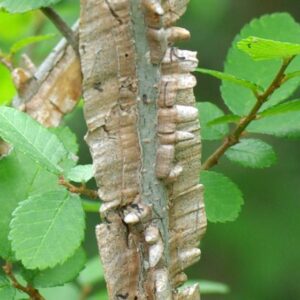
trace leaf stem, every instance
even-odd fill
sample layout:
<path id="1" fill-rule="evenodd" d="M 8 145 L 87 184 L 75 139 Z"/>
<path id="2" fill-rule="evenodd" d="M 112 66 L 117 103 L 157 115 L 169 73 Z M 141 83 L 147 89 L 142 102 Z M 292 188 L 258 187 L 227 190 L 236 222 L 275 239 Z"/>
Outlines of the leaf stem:
<path id="1" fill-rule="evenodd" d="M 257 118 L 257 114 L 264 103 L 268 101 L 270 97 L 274 92 L 276 90 L 284 83 L 286 69 L 294 58 L 294 56 L 289 58 L 284 59 L 282 64 L 279 70 L 274 79 L 265 91 L 261 94 L 255 93 L 256 101 L 254 105 L 248 115 L 242 118 L 241 118 L 239 122 L 235 128 L 232 133 L 231 133 L 225 138 L 223 142 L 207 160 L 203 163 L 202 168 L 203 170 L 207 170 L 218 164 L 219 160 L 226 151 L 232 146 L 238 143 L 240 138 L 245 130 L 251 122 Z"/>
<path id="2" fill-rule="evenodd" d="M 4 55 L 0 52 L 0 64 L 4 65 L 8 70 L 12 72 L 13 70 L 13 66 L 11 61 Z"/>
<path id="3" fill-rule="evenodd" d="M 40 9 L 46 17 L 54 24 L 61 34 L 65 37 L 68 42 L 72 47 L 77 55 L 79 56 L 79 50 L 78 39 L 71 28 L 66 23 L 55 10 L 49 7 L 44 7 Z"/>
<path id="4" fill-rule="evenodd" d="M 84 195 L 92 199 L 98 199 L 99 197 L 97 192 L 98 191 L 89 189 L 83 184 L 79 185 L 81 186 L 76 186 L 72 184 L 68 181 L 64 179 L 65 178 L 61 176 L 59 179 L 59 184 L 62 185 L 67 188 L 70 192 L 78 194 Z"/>
<path id="5" fill-rule="evenodd" d="M 23 285 L 19 283 L 13 272 L 13 268 L 11 263 L 7 262 L 6 263 L 2 268 L 5 273 L 10 280 L 11 280 L 12 284 L 16 289 L 20 290 L 25 293 L 29 295 L 31 300 L 45 300 L 45 298 L 40 294 L 38 290 L 28 284 L 27 286 L 23 286 Z"/>

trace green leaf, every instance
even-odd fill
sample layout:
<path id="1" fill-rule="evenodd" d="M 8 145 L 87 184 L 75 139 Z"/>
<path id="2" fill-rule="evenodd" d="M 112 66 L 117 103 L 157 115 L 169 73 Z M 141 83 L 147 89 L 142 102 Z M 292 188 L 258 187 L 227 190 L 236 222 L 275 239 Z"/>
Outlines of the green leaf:
<path id="1" fill-rule="evenodd" d="M 300 138 L 300 111 L 292 111 L 287 113 L 271 115 L 254 121 L 247 127 L 247 131 L 252 133 L 256 133 L 272 135 L 277 137 Z"/>
<path id="2" fill-rule="evenodd" d="M 0 105 L 9 104 L 16 93 L 16 90 L 14 84 L 13 85 L 11 74 L 9 70 L 5 68 L 1 63 L 0 65 L 0 79 L 1 77 L 0 84 Z"/>
<path id="3" fill-rule="evenodd" d="M 71 194 L 63 190 L 40 194 L 30 197 L 26 200 L 20 203 L 18 207 L 13 214 L 13 219 L 10 225 L 11 230 L 9 236 L 12 242 L 12 247 L 18 260 L 21 260 L 23 265 L 28 269 L 41 269 L 52 268 L 58 264 L 62 264 L 73 255 L 75 251 L 79 246 L 84 236 L 84 229 L 85 225 L 84 218 L 84 213 L 81 205 L 79 196 Z"/>
<path id="4" fill-rule="evenodd" d="M 68 171 L 67 175 L 67 179 L 74 182 L 82 183 L 88 182 L 94 176 L 93 165 L 91 164 L 87 164 L 89 165 L 78 165 Z"/>
<path id="5" fill-rule="evenodd" d="M 98 293 L 94 295 L 90 296 L 89 296 L 87 300 L 100 300 L 98 299 L 105 300 L 109 300 L 107 290 L 105 289 L 100 289 L 102 290 Z"/>
<path id="6" fill-rule="evenodd" d="M 200 280 L 199 282 L 200 290 L 201 294 L 227 294 L 231 291 L 230 290 L 229 286 L 223 283 L 211 281 L 204 280 Z"/>
<path id="7" fill-rule="evenodd" d="M 78 287 L 71 283 L 69 283 L 59 287 L 49 288 L 43 288 L 39 289 L 39 290 L 46 300 L 71 300 L 80 299 L 80 291 Z"/>
<path id="8" fill-rule="evenodd" d="M 54 34 L 48 34 L 46 35 L 41 35 L 29 37 L 27 37 L 18 41 L 11 46 L 10 50 L 10 54 L 13 55 L 15 54 L 24 48 L 32 44 L 43 41 L 48 40 L 54 37 L 56 35 Z"/>
<path id="9" fill-rule="evenodd" d="M 68 153 L 64 146 L 54 134 L 50 133 L 47 129 L 43 127 L 29 116 L 26 114 L 15 109 L 7 107 L 0 107 L 0 136 L 7 142 L 15 146 L 19 150 L 30 156 L 35 161 L 39 163 L 50 171 L 57 174 L 61 173 L 63 170 L 60 165 L 68 157 Z"/>
<path id="10" fill-rule="evenodd" d="M 241 207 L 243 203 L 243 199 L 242 194 L 238 187 L 230 179 L 219 173 L 210 171 L 202 171 L 200 175 L 200 181 L 204 186 L 204 195 L 207 217 L 210 222 L 221 222 L 234 221 L 238 217 Z"/>
<path id="11" fill-rule="evenodd" d="M 272 166 L 276 161 L 276 155 L 272 147 L 266 143 L 260 140 L 254 139 L 242 139 L 239 143 L 233 146 L 227 150 L 225 154 L 228 159 L 245 167 L 256 168 L 266 168 Z"/>
<path id="12" fill-rule="evenodd" d="M 197 103 L 197 107 L 199 110 L 199 115 L 201 126 L 201 135 L 203 140 L 217 140 L 221 139 L 227 135 L 228 133 L 228 128 L 227 124 L 222 124 L 211 127 L 207 125 L 209 122 L 219 117 L 220 117 L 224 116 L 223 112 L 216 106 L 213 104 L 209 102 L 200 102 L 202 103 Z"/>
<path id="13" fill-rule="evenodd" d="M 0 257 L 1 257 L 7 260 L 11 260 L 13 255 L 11 248 L 11 244 L 8 238 L 9 228 L 9 224 L 12 218 L 12 213 L 18 205 L 18 203 L 26 199 L 30 196 L 35 194 L 49 191 L 59 189 L 57 177 L 48 171 L 44 170 L 26 155 L 15 150 L 14 150 L 7 156 L 0 160 L 0 220 Z"/>
<path id="14" fill-rule="evenodd" d="M 282 60 L 255 61 L 245 53 L 238 49 L 237 44 L 239 41 L 250 36 L 257 36 L 261 38 L 270 39 L 286 42 L 300 44 L 300 25 L 289 15 L 285 13 L 274 13 L 276 14 L 266 15 L 258 19 L 255 19 L 243 28 L 238 36 L 234 39 L 233 44 L 228 53 L 225 64 L 224 72 L 243 79 L 248 80 L 259 86 L 261 86 L 265 89 L 270 85 L 281 66 Z M 256 102 L 254 94 L 249 90 L 228 81 L 223 81 L 221 88 L 222 96 L 226 104 L 233 113 L 237 115 L 243 116 L 247 115 Z M 286 99 L 299 87 L 300 81 L 300 77 L 295 77 L 284 84 L 278 89 L 262 107 L 262 111 Z M 297 56 L 291 63 L 286 72 L 289 73 L 300 70 L 300 56 Z M 280 30 L 278 30 L 278 24 L 280 24 Z"/>
<path id="15" fill-rule="evenodd" d="M 205 280 L 188 280 L 183 286 L 181 289 L 183 289 L 188 286 L 194 285 L 195 284 L 199 284 L 200 293 L 203 295 L 212 294 L 227 294 L 231 291 L 230 290 L 229 286 L 223 283 Z"/>
<path id="16" fill-rule="evenodd" d="M 10 282 L 1 271 L 0 276 L 0 299 L 3 300 L 14 300 L 16 292 L 16 289 L 12 286 Z"/>
<path id="17" fill-rule="evenodd" d="M 222 124 L 232 123 L 236 123 L 240 121 L 240 116 L 234 115 L 225 115 L 220 117 L 219 117 L 207 123 L 208 126 L 212 126 Z"/>
<path id="18" fill-rule="evenodd" d="M 12 13 L 21 13 L 35 9 L 41 8 L 42 7 L 46 7 L 54 4 L 62 0 L 12 0 L 2 0 L 2 2 L 0 2 L 0 9 L 1 7 Z"/>
<path id="19" fill-rule="evenodd" d="M 74 154 L 77 154 L 79 150 L 79 146 L 78 144 L 76 135 L 72 132 L 70 128 L 66 126 L 60 126 L 58 127 L 54 127 L 48 128 L 49 131 L 55 134 L 64 145 L 66 149 L 70 152 Z"/>
<path id="20" fill-rule="evenodd" d="M 88 285 L 93 285 L 97 283 L 105 281 L 104 280 L 104 272 L 102 266 L 102 265 L 98 256 L 96 256 L 88 261 L 85 268 L 80 274 L 78 278 L 78 282 L 83 286 Z"/>
<path id="21" fill-rule="evenodd" d="M 198 68 L 195 70 L 201 73 L 210 75 L 217 78 L 221 80 L 228 81 L 251 90 L 251 91 L 256 92 L 259 90 L 263 91 L 262 87 L 257 86 L 256 84 L 246 80 L 238 78 L 235 76 L 226 73 L 208 69 Z"/>
<path id="22" fill-rule="evenodd" d="M 281 42 L 276 40 L 260 38 L 254 36 L 250 36 L 244 39 L 243 39 L 237 43 L 237 47 L 244 52 L 249 55 L 252 59 L 257 60 L 282 59 L 288 58 L 296 55 L 300 54 L 300 44 Z"/>
<path id="23" fill-rule="evenodd" d="M 62 168 L 65 170 L 64 175 L 66 175 L 71 168 L 75 167 L 78 160 L 78 156 L 75 154 L 77 154 L 79 150 L 79 146 L 77 142 L 77 138 L 75 134 L 73 133 L 69 127 L 65 126 L 62 126 L 58 127 L 52 127 L 47 129 L 52 133 L 53 133 L 58 137 L 60 141 L 69 152 L 70 153 L 68 158 L 64 159 L 62 163 L 61 164 Z"/>
<path id="24" fill-rule="evenodd" d="M 290 100 L 292 101 L 285 102 L 272 107 L 260 113 L 260 117 L 267 117 L 276 115 L 280 115 L 285 114 L 291 112 L 299 112 L 300 110 L 300 100 Z"/>
<path id="25" fill-rule="evenodd" d="M 285 79 L 286 81 L 293 78 L 298 77 L 300 76 L 300 71 L 294 71 L 296 72 L 292 72 L 285 75 Z"/>
<path id="26" fill-rule="evenodd" d="M 86 258 L 84 250 L 80 246 L 76 251 L 74 255 L 72 256 L 61 265 L 57 265 L 56 267 L 43 270 L 36 273 L 30 281 L 34 287 L 52 287 L 61 285 L 71 281 L 76 278 L 79 273 L 84 267 L 85 261 L 86 263 Z"/>

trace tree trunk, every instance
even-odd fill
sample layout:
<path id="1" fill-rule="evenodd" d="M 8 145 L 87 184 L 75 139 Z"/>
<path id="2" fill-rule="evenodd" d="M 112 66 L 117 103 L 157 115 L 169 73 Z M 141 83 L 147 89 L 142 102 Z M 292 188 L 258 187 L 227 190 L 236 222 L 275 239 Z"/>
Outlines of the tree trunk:
<path id="1" fill-rule="evenodd" d="M 83 79 L 83 90 L 85 101 L 85 116 L 89 131 L 86 138 L 92 154 L 96 181 L 99 188 L 99 195 L 103 202 L 100 213 L 103 222 L 96 228 L 99 250 L 104 269 L 110 299 L 189 299 L 194 300 L 200 298 L 197 284 L 179 292 L 176 288 L 187 280 L 183 270 L 198 260 L 201 252 L 197 247 L 206 227 L 206 220 L 202 195 L 203 188 L 199 183 L 200 159 L 201 145 L 200 141 L 198 115 L 192 90 L 196 83 L 195 79 L 190 73 L 197 65 L 196 53 L 178 49 L 172 46 L 174 42 L 189 38 L 189 33 L 184 29 L 172 26 L 185 10 L 188 0 L 81 0 L 80 51 Z"/>

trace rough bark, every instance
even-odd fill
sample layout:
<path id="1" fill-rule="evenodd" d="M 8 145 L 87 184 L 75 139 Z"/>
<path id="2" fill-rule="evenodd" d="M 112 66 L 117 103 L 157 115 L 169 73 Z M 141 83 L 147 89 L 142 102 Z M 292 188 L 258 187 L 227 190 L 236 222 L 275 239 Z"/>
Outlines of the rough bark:
<path id="1" fill-rule="evenodd" d="M 82 77 L 79 57 L 65 39 L 62 39 L 40 66 L 37 70 L 27 56 L 23 57 L 24 68 L 17 68 L 13 70 L 12 75 L 15 86 L 18 94 L 13 101 L 13 106 L 29 114 L 40 123 L 46 127 L 57 127 L 60 123 L 65 114 L 71 112 L 76 105 L 81 95 Z M 0 157 L 8 154 L 11 147 L 0 138 Z M 74 28 L 76 33 L 78 30 L 78 24 L 75 24 Z"/>
<path id="2" fill-rule="evenodd" d="M 200 298 L 197 284 L 179 292 L 176 288 L 187 280 L 184 269 L 199 260 L 200 251 L 197 247 L 206 227 L 206 220 L 202 195 L 203 188 L 199 183 L 201 145 L 197 110 L 194 106 L 193 88 L 196 83 L 195 79 L 190 73 L 197 65 L 196 53 L 172 47 L 174 42 L 189 38 L 189 34 L 186 30 L 173 26 L 175 22 L 185 10 L 188 0 L 81 0 L 80 50 L 83 78 L 83 90 L 85 101 L 85 116 L 89 131 L 86 138 L 92 154 L 100 197 L 104 202 L 101 207 L 102 222 L 96 229 L 99 249 L 104 269 L 110 299 L 185 299 L 196 300 Z"/>
<path id="3" fill-rule="evenodd" d="M 64 115 L 68 113 L 74 108 L 81 96 L 81 88 L 82 80 L 80 62 L 79 58 L 75 52 L 65 39 L 62 39 L 36 71 L 35 68 L 28 59 L 25 62 L 27 68 L 16 68 L 12 74 L 16 88 L 18 92 L 18 96 L 14 99 L 14 106 L 26 112 L 46 127 L 57 127 Z"/>

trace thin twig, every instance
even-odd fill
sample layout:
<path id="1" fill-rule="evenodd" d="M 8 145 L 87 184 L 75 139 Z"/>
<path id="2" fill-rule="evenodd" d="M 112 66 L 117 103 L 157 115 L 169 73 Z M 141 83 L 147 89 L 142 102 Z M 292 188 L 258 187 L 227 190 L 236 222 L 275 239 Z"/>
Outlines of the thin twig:
<path id="1" fill-rule="evenodd" d="M 0 54 L 0 64 L 4 65 L 8 70 L 12 72 L 13 70 L 13 66 L 10 60 L 6 59 L 5 57 L 1 55 L 1 52 Z"/>
<path id="2" fill-rule="evenodd" d="M 74 33 L 73 31 L 61 17 L 56 12 L 56 11 L 49 7 L 43 7 L 45 8 L 41 8 L 41 10 L 45 16 L 47 16 L 49 19 L 56 27 L 66 39 L 68 42 L 72 47 L 77 55 L 79 56 L 79 50 L 78 39 Z"/>
<path id="3" fill-rule="evenodd" d="M 257 118 L 257 114 L 264 103 L 268 101 L 270 97 L 274 92 L 276 90 L 283 84 L 285 76 L 285 72 L 287 68 L 291 62 L 295 57 L 291 57 L 284 60 L 281 67 L 278 72 L 276 76 L 272 82 L 266 90 L 261 94 L 255 94 L 256 98 L 256 102 L 247 116 L 242 118 L 235 129 L 234 129 L 232 133 L 227 136 L 219 148 L 203 163 L 202 168 L 203 170 L 207 170 L 216 165 L 223 154 L 232 146 L 238 143 L 240 138 L 245 130 L 251 122 Z"/>
<path id="4" fill-rule="evenodd" d="M 2 267 L 4 271 L 7 276 L 11 281 L 13 286 L 17 289 L 29 295 L 31 300 L 45 300 L 45 298 L 40 294 L 38 290 L 31 286 L 30 285 L 24 286 L 18 282 L 18 281 L 13 273 L 12 263 L 6 262 L 6 264 Z"/>
<path id="5" fill-rule="evenodd" d="M 59 184 L 60 184 L 67 188 L 70 192 L 78 194 L 84 195 L 92 199 L 98 199 L 99 197 L 97 191 L 89 189 L 83 184 L 79 186 L 76 186 L 72 184 L 68 181 L 66 180 L 62 177 L 60 177 L 59 180 Z"/>
<path id="6" fill-rule="evenodd" d="M 92 286 L 87 285 L 86 287 L 85 285 L 81 287 L 81 294 L 79 299 L 82 300 L 86 300 L 93 290 Z"/>

